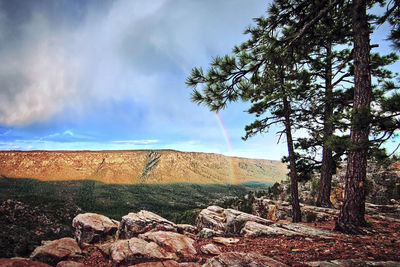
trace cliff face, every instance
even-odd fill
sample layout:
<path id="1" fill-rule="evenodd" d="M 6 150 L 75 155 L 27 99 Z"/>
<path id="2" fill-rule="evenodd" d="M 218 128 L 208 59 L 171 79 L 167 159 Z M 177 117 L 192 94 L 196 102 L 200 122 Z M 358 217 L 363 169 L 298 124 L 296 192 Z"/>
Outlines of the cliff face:
<path id="1" fill-rule="evenodd" d="M 110 183 L 124 184 L 149 183 L 185 182 L 200 183 L 241 183 L 249 181 L 259 181 L 272 182 L 279 181 L 285 178 L 287 171 L 286 165 L 278 161 L 265 160 L 230 157 L 218 154 L 173 151 L 174 150 L 156 150 L 152 151 L 138 150 L 128 151 L 0 151 L 0 175 L 19 178 L 36 178 L 42 180 L 71 180 L 90 179 Z"/>

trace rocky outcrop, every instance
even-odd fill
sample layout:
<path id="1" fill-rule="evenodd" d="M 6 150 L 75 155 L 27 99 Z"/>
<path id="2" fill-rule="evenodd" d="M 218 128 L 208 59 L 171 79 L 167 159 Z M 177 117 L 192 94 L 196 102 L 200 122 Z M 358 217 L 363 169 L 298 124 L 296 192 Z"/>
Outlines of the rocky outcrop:
<path id="1" fill-rule="evenodd" d="M 168 232 L 161 231 L 157 232 L 150 232 L 143 234 L 139 235 L 139 237 L 147 241 L 152 241 L 156 243 L 163 248 L 169 252 L 174 253 L 182 260 L 187 261 L 191 261 L 195 259 L 197 252 L 194 246 L 195 241 L 193 239 L 181 234 L 173 232 Z"/>
<path id="2" fill-rule="evenodd" d="M 44 267 L 48 266 L 67 267 L 102 266 L 137 266 L 141 267 L 150 266 L 196 267 L 255 266 L 271 266 L 276 267 L 287 266 L 282 261 L 289 264 L 298 263 L 296 259 L 286 260 L 294 253 L 298 253 L 302 258 L 301 253 L 314 251 L 314 246 L 307 243 L 315 242 L 322 246 L 322 250 L 318 250 L 325 261 L 307 262 L 311 266 L 377 266 L 398 266 L 400 262 L 377 262 L 353 259 L 349 260 L 335 260 L 335 254 L 336 249 L 341 251 L 342 255 L 352 256 L 352 251 L 347 252 L 346 247 L 336 246 L 337 241 L 347 243 L 352 250 L 356 245 L 364 242 L 364 237 L 352 237 L 305 225 L 282 221 L 275 223 L 257 216 L 230 209 L 225 209 L 215 206 L 211 206 L 201 212 L 197 221 L 217 229 L 202 228 L 197 236 L 184 230 L 190 228 L 189 225 L 179 226 L 153 213 L 146 211 L 131 213 L 124 217 L 124 228 L 118 228 L 123 233 L 118 240 L 104 238 L 101 242 L 94 241 L 93 235 L 87 235 L 91 243 L 82 241 L 86 238 L 81 230 L 79 247 L 75 239 L 65 238 L 53 241 L 46 241 L 33 252 L 30 259 L 0 259 L 0 266 L 33 266 Z M 74 222 L 74 226 L 102 236 L 110 226 L 118 223 L 98 214 L 80 214 Z M 395 246 L 398 242 L 396 233 L 385 229 L 382 234 L 389 234 L 384 243 Z M 223 236 L 208 238 L 201 238 L 201 233 L 205 230 L 223 234 Z M 397 211 L 396 207 L 388 207 L 373 205 L 369 209 Z M 383 251 L 388 252 L 388 247 L 380 243 L 375 249 L 374 256 Z M 362 259 L 373 258 L 364 253 L 364 248 L 361 244 L 358 248 L 363 254 L 358 254 Z M 332 214 L 332 210 L 313 207 L 318 213 Z M 284 254 L 279 253 L 277 257 L 270 248 L 283 250 Z M 395 257 L 397 251 L 392 248 L 389 255 Z M 326 260 L 326 254 L 333 255 L 332 260 Z M 273 259 L 264 255 L 265 250 Z M 260 246 L 269 249 L 260 251 Z M 367 246 L 371 248 L 371 237 Z M 264 238 L 251 239 L 261 236 L 268 237 Z M 384 240 L 373 239 L 379 243 Z M 399 227 L 397 221 L 393 225 Z M 306 259 L 316 259 L 312 256 Z M 353 238 L 357 239 L 352 243 Z M 326 239 L 325 243 L 320 242 Z M 281 257 L 286 254 L 286 258 Z M 267 243 L 271 240 L 272 244 Z"/>
<path id="3" fill-rule="evenodd" d="M 57 240 L 51 241 L 45 241 L 42 246 L 37 247 L 32 253 L 30 257 L 31 259 L 39 261 L 53 265 L 57 264 L 60 261 L 67 258 L 69 256 L 76 254 L 80 254 L 81 250 L 74 238 L 62 238 Z"/>
<path id="4" fill-rule="evenodd" d="M 85 213 L 77 215 L 73 220 L 72 225 L 75 230 L 74 235 L 76 239 L 79 243 L 99 243 L 107 241 L 113 238 L 117 231 L 120 223 L 103 215 L 92 213 Z"/>
<path id="5" fill-rule="evenodd" d="M 202 267 L 212 267 L 235 266 L 258 266 L 281 267 L 287 267 L 287 265 L 279 262 L 269 257 L 264 256 L 260 254 L 254 253 L 245 253 L 231 252 L 227 252 L 219 255 L 208 260 Z"/>
<path id="6" fill-rule="evenodd" d="M 143 210 L 137 213 L 130 213 L 127 215 L 122 217 L 119 227 L 119 235 L 118 233 L 120 239 L 125 239 L 138 236 L 140 234 L 151 231 L 170 231 L 177 232 L 177 225 L 165 219 L 158 215 L 148 211 Z"/>
<path id="7" fill-rule="evenodd" d="M 230 234 L 239 233 L 244 226 L 246 222 L 251 221 L 266 225 L 272 224 L 273 222 L 251 214 L 246 213 L 231 209 L 224 209 L 220 207 L 216 206 L 211 206 L 201 211 L 196 220 L 196 225 L 198 229 L 208 228 L 213 230 L 217 232 L 220 231 L 224 232 L 226 234 Z"/>

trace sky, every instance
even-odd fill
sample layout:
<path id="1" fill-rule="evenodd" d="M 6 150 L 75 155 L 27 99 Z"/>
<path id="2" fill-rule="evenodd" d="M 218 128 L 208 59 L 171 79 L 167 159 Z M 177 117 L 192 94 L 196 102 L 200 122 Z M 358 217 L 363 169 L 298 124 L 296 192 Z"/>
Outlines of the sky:
<path id="1" fill-rule="evenodd" d="M 184 84 L 192 68 L 201 66 L 205 69 L 214 57 L 230 53 L 234 45 L 239 44 L 248 38 L 242 33 L 252 23 L 252 19 L 265 14 L 269 1 L 257 0 L 90 0 L 34 0 L 0 0 L 0 137 L 0 150 L 100 150 L 123 149 L 174 149 L 184 151 L 208 152 L 245 157 L 278 160 L 286 154 L 286 143 L 277 144 L 278 137 L 274 128 L 268 133 L 243 141 L 244 126 L 253 120 L 253 116 L 245 112 L 249 105 L 245 103 L 234 103 L 217 115 L 203 106 L 198 106 L 190 101 L 191 89 Z M 389 47 L 380 40 L 388 30 L 383 26 L 372 39 L 376 38 L 381 45 L 378 49 L 386 53 Z"/>

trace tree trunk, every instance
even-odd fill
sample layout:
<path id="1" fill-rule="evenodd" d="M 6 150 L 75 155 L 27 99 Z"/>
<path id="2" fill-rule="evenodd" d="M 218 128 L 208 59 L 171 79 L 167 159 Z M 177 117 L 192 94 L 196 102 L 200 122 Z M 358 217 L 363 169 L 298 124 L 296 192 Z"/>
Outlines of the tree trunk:
<path id="1" fill-rule="evenodd" d="M 335 229 L 343 232 L 356 234 L 362 232 L 358 227 L 367 225 L 364 217 L 365 211 L 365 197 L 364 186 L 366 175 L 368 144 L 370 113 L 371 83 L 370 66 L 370 54 L 369 29 L 366 12 L 366 0 L 353 0 L 353 14 L 352 21 L 354 36 L 354 82 L 355 82 L 351 133 L 350 136 L 352 143 L 348 157 L 347 168 L 345 180 L 345 198 L 336 224 Z"/>
<path id="2" fill-rule="evenodd" d="M 290 104 L 285 96 L 283 99 L 284 108 L 283 113 L 284 111 L 284 116 L 285 132 L 287 139 L 287 143 L 289 158 L 290 176 L 291 186 L 291 190 L 292 216 L 292 222 L 301 222 L 301 214 L 298 196 L 298 186 L 296 164 L 296 157 L 294 152 L 293 139 L 291 131 L 291 123 L 290 116 L 291 111 Z"/>
<path id="3" fill-rule="evenodd" d="M 316 205 L 320 207 L 332 207 L 332 204 L 330 200 L 331 186 L 332 175 L 334 166 L 334 163 L 332 155 L 332 149 L 328 146 L 327 142 L 329 138 L 333 133 L 333 123 L 330 121 L 333 114 L 333 104 L 332 71 L 332 58 L 331 60 L 332 47 L 329 43 L 326 48 L 327 50 L 325 80 L 325 108 L 324 112 L 323 147 L 322 159 L 321 174 L 320 186 L 318 195 Z"/>

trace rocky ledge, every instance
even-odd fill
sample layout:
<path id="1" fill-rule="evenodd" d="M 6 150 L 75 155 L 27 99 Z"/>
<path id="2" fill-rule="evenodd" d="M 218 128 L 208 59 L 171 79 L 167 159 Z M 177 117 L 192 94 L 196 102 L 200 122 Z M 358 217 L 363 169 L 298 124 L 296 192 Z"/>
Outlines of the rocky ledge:
<path id="1" fill-rule="evenodd" d="M 75 229 L 75 238 L 64 238 L 52 241 L 45 241 L 35 249 L 29 258 L 0 259 L 0 266 L 56 266 L 60 267 L 101 266 L 194 266 L 214 267 L 227 266 L 396 266 L 400 266 L 400 245 L 398 235 L 400 224 L 398 217 L 388 217 L 384 214 L 379 214 L 380 206 L 368 206 L 368 210 L 375 210 L 374 214 L 367 218 L 373 226 L 369 228 L 370 236 L 351 236 L 331 231 L 335 210 L 306 206 L 304 211 L 316 213 L 314 222 L 293 224 L 286 220 L 278 220 L 277 211 L 284 212 L 287 208 L 286 203 L 278 203 L 268 200 L 259 201 L 269 210 L 257 208 L 259 216 L 216 206 L 211 206 L 201 211 L 197 218 L 195 226 L 175 224 L 151 212 L 143 210 L 137 213 L 129 213 L 119 222 L 99 214 L 89 213 L 80 214 L 74 218 L 72 224 Z"/>

